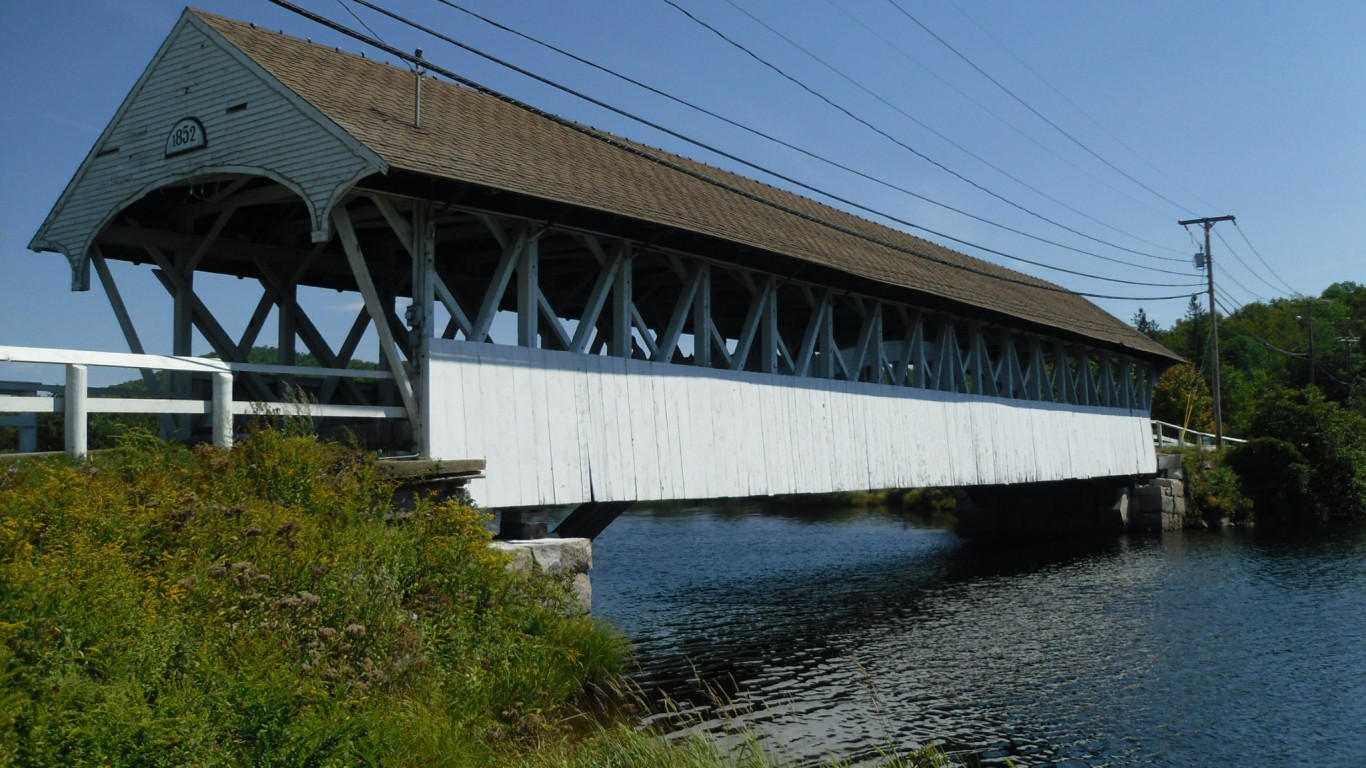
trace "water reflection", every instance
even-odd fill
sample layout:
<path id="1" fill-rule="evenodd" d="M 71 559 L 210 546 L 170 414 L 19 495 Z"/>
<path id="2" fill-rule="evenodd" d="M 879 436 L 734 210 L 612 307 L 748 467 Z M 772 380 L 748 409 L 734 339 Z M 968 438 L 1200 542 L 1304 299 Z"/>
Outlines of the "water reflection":
<path id="1" fill-rule="evenodd" d="M 877 750 L 943 739 L 990 766 L 1011 757 L 1017 765 L 1219 765 L 1300 761 L 1339 764 L 1366 757 L 1366 541 L 1360 529 L 1322 529 L 1310 532 L 1175 533 L 1159 537 L 1083 537 L 1065 540 L 966 541 L 941 528 L 875 509 L 778 510 L 731 506 L 631 511 L 595 541 L 594 610 L 618 623 L 637 643 L 642 669 L 639 680 L 653 696 L 670 697 L 718 732 L 737 725 L 752 727 L 794 759 L 875 756 Z M 718 711 L 715 694 L 735 705 Z"/>

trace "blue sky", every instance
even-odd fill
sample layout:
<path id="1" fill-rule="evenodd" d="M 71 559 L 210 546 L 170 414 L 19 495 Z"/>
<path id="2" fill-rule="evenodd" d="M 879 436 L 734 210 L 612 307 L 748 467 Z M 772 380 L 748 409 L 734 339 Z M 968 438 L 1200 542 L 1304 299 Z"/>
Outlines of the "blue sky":
<path id="1" fill-rule="evenodd" d="M 512 62 L 698 140 L 898 219 L 1017 257 L 1103 277 L 1152 283 L 1139 286 L 1089 279 L 1021 263 L 929 235 L 949 246 L 1090 293 L 1141 296 L 1188 294 L 1203 277 L 1188 265 L 1196 246 L 1176 220 L 1233 213 L 1239 226 L 1218 225 L 1214 255 L 1222 300 L 1230 307 L 1296 293 L 1317 294 L 1334 281 L 1366 282 L 1366 266 L 1358 230 L 1366 205 L 1366 4 L 1344 0 L 1279 3 L 1039 0 L 1029 3 L 973 0 L 672 0 L 876 129 L 870 129 L 724 41 L 663 0 L 581 0 L 574 3 L 459 0 L 472 10 L 814 153 L 939 203 L 934 205 L 774 144 L 541 49 L 432 0 L 385 0 L 382 4 Z M 32 253 L 26 245 L 182 10 L 172 0 L 55 0 L 0 3 L 0 90 L 0 344 L 127 350 L 102 291 L 70 293 L 68 268 L 61 255 Z M 402 50 L 423 47 L 429 60 L 556 113 L 764 179 L 763 174 L 529 80 L 342 0 L 301 0 L 302 5 L 356 27 L 351 11 Z M 115 267 L 150 351 L 169 352 L 169 302 L 145 268 Z M 204 0 L 199 7 L 354 51 L 364 47 L 262 0 Z M 1185 298 L 1167 301 L 1096 300 L 1126 321 L 1140 305 L 1165 326 L 1184 312 Z M 314 318 L 331 334 L 351 319 L 352 305 L 333 298 Z M 212 298 L 248 313 L 259 294 L 227 284 Z M 1000 227 L 1017 229 L 1054 243 L 1023 237 Z M 1117 264 L 1064 246 L 1133 264 Z"/>

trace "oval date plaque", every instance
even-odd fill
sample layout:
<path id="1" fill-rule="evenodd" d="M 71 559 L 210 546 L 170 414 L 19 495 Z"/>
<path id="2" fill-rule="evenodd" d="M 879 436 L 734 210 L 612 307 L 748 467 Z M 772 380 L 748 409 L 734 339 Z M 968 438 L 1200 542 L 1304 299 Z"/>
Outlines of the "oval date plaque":
<path id="1" fill-rule="evenodd" d="M 199 119 L 188 117 L 178 121 L 174 126 L 167 137 L 165 148 L 165 157 L 170 157 L 207 147 L 207 135 Z"/>

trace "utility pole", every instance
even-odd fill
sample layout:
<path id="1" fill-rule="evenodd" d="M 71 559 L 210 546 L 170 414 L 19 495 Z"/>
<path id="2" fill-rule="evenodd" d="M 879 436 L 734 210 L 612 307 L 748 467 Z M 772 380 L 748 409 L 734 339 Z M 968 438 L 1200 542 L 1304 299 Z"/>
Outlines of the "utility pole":
<path id="1" fill-rule="evenodd" d="M 1315 346 L 1314 321 L 1313 309 L 1315 300 L 1309 298 L 1306 302 L 1309 337 L 1309 386 L 1316 386 L 1316 369 Z"/>
<path id="2" fill-rule="evenodd" d="M 1216 449 L 1222 449 L 1223 445 L 1220 357 L 1218 339 L 1218 317 L 1215 301 L 1214 278 L 1210 239 L 1210 232 L 1214 224 L 1223 221 L 1235 221 L 1235 217 L 1231 215 L 1178 221 L 1178 224 L 1184 227 L 1194 224 L 1202 225 L 1204 232 L 1204 259 L 1208 282 L 1209 313 L 1211 321 L 1211 342 L 1213 382 L 1213 398 L 1216 444 Z"/>

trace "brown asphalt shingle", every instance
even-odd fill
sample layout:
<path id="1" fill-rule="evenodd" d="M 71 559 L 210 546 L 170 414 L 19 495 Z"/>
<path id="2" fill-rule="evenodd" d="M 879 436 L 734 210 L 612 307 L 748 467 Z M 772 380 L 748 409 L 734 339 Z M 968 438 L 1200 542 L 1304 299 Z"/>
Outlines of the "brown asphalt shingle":
<path id="1" fill-rule="evenodd" d="M 422 128 L 413 128 L 413 73 L 400 68 L 195 10 L 201 20 L 396 169 L 505 190 L 699 233 L 832 268 L 884 284 L 932 294 L 963 305 L 984 308 L 1150 356 L 1174 360 L 1173 354 L 1077 294 L 1048 290 L 1053 284 L 952 250 L 769 185 L 686 158 L 615 137 L 607 140 L 503 100 L 444 81 L 427 78 L 422 89 Z M 740 190 L 761 200 L 744 196 L 726 187 Z"/>

